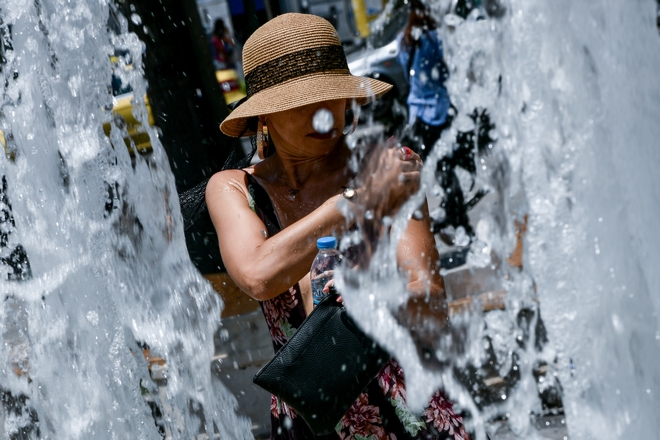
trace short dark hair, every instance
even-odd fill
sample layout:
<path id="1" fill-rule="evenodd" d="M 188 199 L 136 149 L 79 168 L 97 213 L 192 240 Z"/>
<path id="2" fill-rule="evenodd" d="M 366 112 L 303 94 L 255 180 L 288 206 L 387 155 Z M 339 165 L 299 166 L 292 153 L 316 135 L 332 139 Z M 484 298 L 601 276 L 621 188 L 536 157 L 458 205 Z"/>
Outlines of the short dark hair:
<path id="1" fill-rule="evenodd" d="M 213 33 L 218 36 L 222 36 L 225 32 L 226 26 L 222 18 L 217 18 L 214 23 L 214 28 Z"/>

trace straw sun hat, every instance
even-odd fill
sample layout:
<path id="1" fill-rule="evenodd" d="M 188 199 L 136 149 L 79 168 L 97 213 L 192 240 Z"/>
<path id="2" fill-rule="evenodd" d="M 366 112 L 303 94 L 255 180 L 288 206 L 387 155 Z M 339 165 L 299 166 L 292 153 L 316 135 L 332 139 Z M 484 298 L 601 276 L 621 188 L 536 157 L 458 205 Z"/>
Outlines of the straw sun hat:
<path id="1" fill-rule="evenodd" d="M 338 99 L 355 99 L 358 105 L 363 105 L 381 96 L 391 89 L 392 85 L 370 78 L 350 75 L 345 55 L 335 28 L 326 20 L 318 16 L 308 14 L 288 13 L 272 19 L 255 31 L 246 42 L 243 49 L 243 65 L 247 89 L 247 99 L 234 109 L 220 125 L 221 131 L 233 138 L 257 134 L 257 116 L 265 115 L 319 102 Z"/>

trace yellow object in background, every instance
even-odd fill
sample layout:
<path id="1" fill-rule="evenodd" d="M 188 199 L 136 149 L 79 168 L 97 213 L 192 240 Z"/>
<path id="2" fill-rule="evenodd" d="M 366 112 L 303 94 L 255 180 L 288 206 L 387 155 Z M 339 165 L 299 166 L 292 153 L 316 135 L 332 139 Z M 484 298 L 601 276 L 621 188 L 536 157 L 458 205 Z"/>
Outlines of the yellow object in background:
<path id="1" fill-rule="evenodd" d="M 133 114 L 133 93 L 129 92 L 115 97 L 115 101 L 112 111 L 112 117 L 116 125 L 120 128 L 125 128 L 128 134 L 124 141 L 131 155 L 134 155 L 136 151 L 141 154 L 149 153 L 152 149 L 149 134 L 135 118 Z M 215 71 L 217 80 L 224 97 L 226 104 L 230 104 L 241 99 L 246 96 L 244 86 L 241 82 L 235 69 L 227 69 Z M 14 153 L 8 150 L 4 132 L 0 129 L 0 142 L 10 160 L 14 161 Z M 148 98 L 145 94 L 144 99 L 148 114 L 148 124 L 153 127 L 155 122 Z M 104 133 L 109 137 L 112 125 L 108 122 L 103 125 Z M 114 67 L 118 61 L 117 56 L 110 57 Z M 132 65 L 128 64 L 124 68 L 131 69 Z"/>
<path id="2" fill-rule="evenodd" d="M 224 70 L 218 70 L 215 72 L 218 83 L 225 99 L 227 105 L 239 100 L 246 96 L 244 86 L 240 81 L 236 70 L 232 69 L 228 69 Z"/>
<path id="3" fill-rule="evenodd" d="M 133 93 L 116 98 L 116 103 L 113 107 L 113 117 L 117 126 L 121 128 L 125 127 L 128 133 L 129 137 L 123 139 L 131 155 L 135 154 L 131 141 L 135 146 L 135 150 L 142 154 L 149 152 L 152 148 L 149 136 L 142 126 L 135 118 L 133 114 Z M 145 94 L 144 99 L 148 114 L 148 123 L 151 127 L 155 123 L 148 98 Z M 111 129 L 111 124 L 108 122 L 103 125 L 106 136 L 109 136 Z"/>
<path id="4" fill-rule="evenodd" d="M 369 18 L 367 12 L 366 5 L 364 0 L 351 0 L 352 5 L 356 24 L 356 28 L 361 38 L 365 38 L 370 35 L 369 22 Z"/>

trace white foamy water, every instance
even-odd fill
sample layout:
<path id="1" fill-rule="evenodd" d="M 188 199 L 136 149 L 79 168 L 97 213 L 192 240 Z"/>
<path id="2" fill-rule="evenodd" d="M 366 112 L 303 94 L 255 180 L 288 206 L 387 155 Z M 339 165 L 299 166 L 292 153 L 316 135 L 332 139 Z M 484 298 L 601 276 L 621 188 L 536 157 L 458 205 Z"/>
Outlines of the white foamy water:
<path id="1" fill-rule="evenodd" d="M 474 223 L 479 240 L 470 256 L 492 249 L 491 258 L 468 258 L 472 270 L 492 265 L 507 293 L 505 310 L 484 315 L 475 311 L 467 332 L 472 343 L 454 362 L 479 364 L 483 357 L 483 335 L 490 335 L 496 354 L 503 359 L 515 352 L 519 358 L 521 379 L 500 404 L 481 407 L 447 370 L 435 372 L 421 365 L 407 331 L 395 323 L 389 310 L 402 303 L 402 283 L 393 269 L 395 256 L 389 248 L 375 256 L 377 269 L 362 280 L 363 291 L 344 294 L 350 309 L 382 343 L 397 354 L 407 374 L 410 406 L 420 407 L 436 385 L 445 387 L 453 399 L 473 414 L 472 426 L 482 439 L 487 422 L 495 415 L 507 415 L 514 438 L 529 439 L 539 435 L 532 427 L 528 413 L 542 410 L 531 368 L 538 360 L 548 363 L 548 377 L 559 382 L 569 439 L 656 438 L 658 430 L 660 379 L 660 278 L 658 274 L 660 239 L 655 220 L 660 214 L 660 148 L 660 37 L 655 23 L 656 5 L 654 1 L 579 3 L 567 1 L 502 1 L 507 12 L 501 19 L 465 20 L 455 16 L 444 17 L 442 31 L 445 55 L 451 74 L 446 86 L 458 111 L 457 124 L 477 108 L 487 108 L 494 123 L 497 141 L 487 155 L 477 157 L 477 186 L 491 191 Z M 529 307 L 540 310 L 549 340 L 540 350 L 529 343 L 522 350 L 516 341 L 523 334 L 517 318 L 520 311 Z M 526 213 L 529 217 L 522 272 L 498 261 L 504 260 L 514 248 L 514 219 L 521 220 Z M 428 194 L 438 193 L 432 174 L 434 160 L 431 156 L 424 174 Z M 435 150 L 445 155 L 456 132 L 446 131 Z M 431 2 L 438 19 L 447 2 Z"/>
<path id="2" fill-rule="evenodd" d="M 564 404 L 571 438 L 655 438 L 660 427 L 656 415 L 660 409 L 660 346 L 658 314 L 660 310 L 660 278 L 658 274 L 660 236 L 655 227 L 655 218 L 659 215 L 660 115 L 660 39 L 655 25 L 654 2 L 601 2 L 579 3 L 564 1 L 556 2 L 511 2 L 509 18 L 503 21 L 497 46 L 503 79 L 502 107 L 497 119 L 502 131 L 501 147 L 507 152 L 511 179 L 507 193 L 511 212 L 530 212 L 525 273 L 535 280 L 551 343 L 559 358 L 559 374 L 564 390 Z M 570 369 L 571 358 L 576 367 L 572 375 Z"/>
<path id="3" fill-rule="evenodd" d="M 447 84 L 461 121 L 476 107 L 489 109 L 498 139 L 490 154 L 479 158 L 477 184 L 497 196 L 481 213 L 478 245 L 468 259 L 473 270 L 493 266 L 507 293 L 507 309 L 493 314 L 475 313 L 465 327 L 469 346 L 459 351 L 455 342 L 439 346 L 457 351 L 456 364 L 483 362 L 482 336 L 489 335 L 506 374 L 510 352 L 518 354 L 522 378 L 499 405 L 479 405 L 448 369 L 438 370 L 420 363 L 408 332 L 397 324 L 388 309 L 402 303 L 403 282 L 395 271 L 393 251 L 383 247 L 358 293 L 344 288 L 348 309 L 399 358 L 408 378 L 408 400 L 417 409 L 434 389 L 442 385 L 453 400 L 473 414 L 471 425 L 481 439 L 491 416 L 505 414 L 517 439 L 535 438 L 528 414 L 540 407 L 531 364 L 542 359 L 559 380 L 570 439 L 656 438 L 659 426 L 660 282 L 656 218 L 660 213 L 660 149 L 660 46 L 653 1 L 599 2 L 509 0 L 502 19 L 473 21 L 448 17 L 443 28 L 445 52 L 451 75 Z M 160 438 L 148 399 L 163 411 L 162 428 L 174 438 L 191 438 L 203 431 L 218 431 L 223 439 L 250 438 L 249 421 L 234 415 L 235 400 L 210 373 L 214 332 L 219 324 L 221 301 L 188 260 L 173 179 L 155 131 L 150 131 L 153 154 L 130 158 L 118 126 L 107 139 L 101 125 L 110 121 L 110 56 L 116 48 L 129 50 L 136 65 L 129 77 L 138 98 L 146 92 L 139 63 L 142 44 L 128 33 L 112 38 L 106 31 L 108 6 L 104 1 L 0 1 L 5 42 L 4 87 L 0 122 L 14 159 L 2 158 L 0 167 L 8 185 L 0 207 L 11 215 L 0 226 L 7 239 L 0 252 L 4 260 L 21 244 L 31 267 L 15 280 L 3 281 L 1 367 L 1 389 L 26 398 L 23 414 L 5 413 L 3 434 L 28 429 L 44 438 Z M 518 347 L 517 312 L 526 307 L 540 308 L 549 338 L 542 350 Z M 512 252 L 514 219 L 529 214 L 522 273 L 498 262 Z M 138 341 L 168 362 L 168 383 L 161 389 L 151 380 Z M 437 193 L 430 171 L 424 171 L 429 193 Z M 146 111 L 142 99 L 136 99 L 135 110 L 143 120 Z M 450 131 L 435 148 L 447 152 Z M 392 224 L 395 238 L 400 232 L 401 218 Z M 438 14 L 446 1 L 432 4 Z M 403 212 L 413 216 L 414 201 Z M 2 275 L 15 273 L 5 263 Z"/>
<path id="4" fill-rule="evenodd" d="M 219 324 L 221 300 L 188 259 L 174 182 L 165 153 L 153 128 L 150 132 L 153 154 L 131 158 L 120 130 L 114 123 L 110 137 L 105 137 L 101 124 L 111 122 L 112 97 L 109 91 L 111 72 L 110 58 L 115 48 L 129 50 L 135 65 L 128 75 L 137 97 L 134 107 L 138 120 L 146 120 L 141 62 L 142 45 L 132 34 L 109 35 L 107 1 L 1 1 L 6 62 L 2 66 L 4 87 L 1 122 L 13 160 L 2 155 L 0 169 L 8 184 L 2 208 L 13 216 L 13 223 L 2 222 L 9 239 L 1 249 L 3 259 L 21 243 L 29 260 L 31 275 L 24 272 L 23 280 L 2 281 L 3 343 L 0 347 L 1 387 L 20 402 L 12 408 L 5 402 L 0 430 L 7 438 L 20 430 L 34 438 L 112 438 L 121 439 L 196 438 L 201 432 L 218 433 L 224 438 L 250 438 L 249 421 L 235 415 L 235 400 L 211 374 L 210 365 L 214 353 L 213 335 Z M 152 354 L 166 361 L 167 385 L 160 387 L 151 379 L 140 344 L 148 344 Z M 163 415 L 155 418 L 149 402 Z M 14 271 L 4 263 L 3 275 Z"/>

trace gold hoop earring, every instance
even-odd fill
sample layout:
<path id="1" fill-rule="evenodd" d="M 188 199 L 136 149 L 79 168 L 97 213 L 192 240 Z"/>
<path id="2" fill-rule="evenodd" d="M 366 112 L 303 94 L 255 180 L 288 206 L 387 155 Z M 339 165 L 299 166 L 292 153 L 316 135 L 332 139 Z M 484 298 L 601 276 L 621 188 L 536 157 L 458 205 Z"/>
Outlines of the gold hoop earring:
<path id="1" fill-rule="evenodd" d="M 349 135 L 353 134 L 356 130 L 357 126 L 359 122 L 359 116 L 357 111 L 353 111 L 353 117 L 352 124 L 348 130 L 345 129 L 343 133 L 345 135 Z"/>
<path id="2" fill-rule="evenodd" d="M 355 133 L 356 128 L 357 130 L 357 125 L 360 120 L 360 116 L 356 113 L 358 112 L 353 112 L 353 124 L 351 124 L 351 128 L 348 131 L 344 130 L 344 134 L 347 135 Z"/>
<path id="3" fill-rule="evenodd" d="M 258 124 L 256 136 L 257 153 L 259 158 L 262 160 L 269 156 L 269 152 L 268 131 L 267 127 L 260 118 Z"/>

